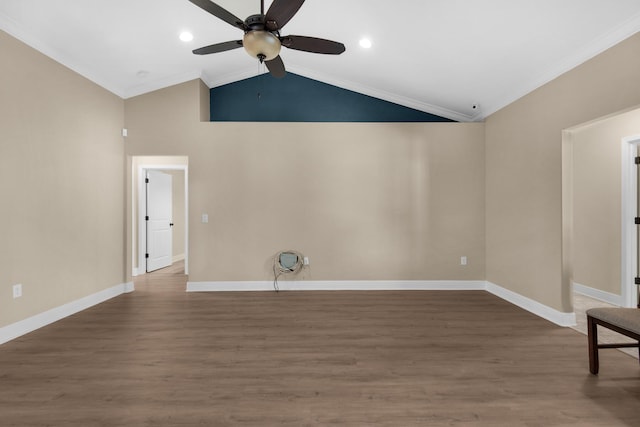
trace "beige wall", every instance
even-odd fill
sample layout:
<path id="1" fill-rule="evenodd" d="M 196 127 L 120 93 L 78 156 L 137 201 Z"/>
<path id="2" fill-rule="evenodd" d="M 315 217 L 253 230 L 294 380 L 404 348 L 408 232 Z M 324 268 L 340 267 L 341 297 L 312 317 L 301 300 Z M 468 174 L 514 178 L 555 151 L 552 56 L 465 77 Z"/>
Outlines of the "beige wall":
<path id="1" fill-rule="evenodd" d="M 490 116 L 485 124 L 240 123 L 207 123 L 207 90 L 200 81 L 193 81 L 124 101 L 1 32 L 0 50 L 7 60 L 0 69 L 0 170 L 1 218 L 7 226 L 0 242 L 0 327 L 128 280 L 131 264 L 123 275 L 123 263 L 132 260 L 131 155 L 189 156 L 191 281 L 270 279 L 270 257 L 280 249 L 297 249 L 311 258 L 311 268 L 306 278 L 315 280 L 456 279 L 488 280 L 561 311 L 571 311 L 570 288 L 562 272 L 562 130 L 640 104 L 640 33 Z M 25 296 L 14 301 L 10 296 L 12 283 L 23 283 Z M 120 128 L 130 128 L 124 153 Z M 459 257 L 469 256 L 469 266 L 459 266 Z M 210 215 L 210 224 L 200 223 L 202 212 Z"/>
<path id="2" fill-rule="evenodd" d="M 3 228 L 0 244 L 0 327 L 4 326 L 124 282 L 124 151 L 121 131 L 124 121 L 124 104 L 122 100 L 0 31 L 0 56 L 4 57 L 0 73 L 0 218 Z M 23 284 L 23 298 L 12 299 L 12 284 Z"/>
<path id="3" fill-rule="evenodd" d="M 125 105 L 128 130 L 127 151 L 129 155 L 185 155 L 189 157 L 190 245 L 190 281 L 244 280 L 269 280 L 271 258 L 278 250 L 295 249 L 307 255 L 312 263 L 305 278 L 315 280 L 383 280 L 388 279 L 481 280 L 484 276 L 484 124 L 240 123 L 201 123 L 200 107 L 207 93 L 199 80 L 127 100 Z M 469 266 L 459 266 L 461 256 L 468 256 Z M 200 220 L 203 213 L 209 214 L 210 222 L 204 225 Z"/>
<path id="4" fill-rule="evenodd" d="M 561 311 L 572 312 L 569 281 L 562 273 L 562 131 L 567 128 L 640 104 L 640 85 L 637 80 L 640 73 L 640 33 L 636 35 L 538 89 L 489 117 L 486 121 L 486 232 L 487 280 Z"/>
<path id="5" fill-rule="evenodd" d="M 626 137 L 640 134 L 640 110 L 635 110 L 583 126 L 570 131 L 573 156 L 573 274 L 575 282 L 596 289 L 619 295 L 621 294 L 621 175 L 621 140 Z M 627 283 L 632 282 L 633 278 L 627 278 Z"/>

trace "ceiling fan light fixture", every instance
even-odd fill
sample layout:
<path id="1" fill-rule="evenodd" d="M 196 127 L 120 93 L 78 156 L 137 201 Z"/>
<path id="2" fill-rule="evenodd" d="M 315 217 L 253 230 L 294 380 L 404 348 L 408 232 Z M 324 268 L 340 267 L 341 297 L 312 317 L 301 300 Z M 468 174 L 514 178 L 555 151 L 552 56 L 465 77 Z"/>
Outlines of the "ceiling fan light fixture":
<path id="1" fill-rule="evenodd" d="M 270 61 L 274 59 L 279 55 L 281 48 L 281 43 L 277 36 L 276 36 L 270 32 L 261 30 L 253 30 L 245 33 L 243 40 L 243 45 L 246 51 L 251 56 L 266 61 Z"/>

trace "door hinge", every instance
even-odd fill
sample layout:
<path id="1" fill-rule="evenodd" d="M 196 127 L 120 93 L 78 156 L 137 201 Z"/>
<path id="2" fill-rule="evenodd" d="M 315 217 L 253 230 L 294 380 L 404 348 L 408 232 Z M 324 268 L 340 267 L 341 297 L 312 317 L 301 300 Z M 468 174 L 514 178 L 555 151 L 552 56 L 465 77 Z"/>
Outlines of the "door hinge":
<path id="1" fill-rule="evenodd" d="M 145 220 L 148 221 L 149 221 L 149 216 L 145 216 Z"/>
<path id="2" fill-rule="evenodd" d="M 636 165 L 640 165 L 640 156 L 636 156 L 638 157 L 635 157 L 635 163 Z"/>
<path id="3" fill-rule="evenodd" d="M 636 225 L 640 225 L 640 217 L 635 217 L 635 220 L 634 221 Z"/>
<path id="4" fill-rule="evenodd" d="M 149 183 L 149 178 L 145 178 L 145 183 L 149 184 L 147 183 Z"/>
<path id="5" fill-rule="evenodd" d="M 145 254 L 145 258 L 149 259 L 147 258 L 149 258 L 149 254 L 147 253 Z"/>

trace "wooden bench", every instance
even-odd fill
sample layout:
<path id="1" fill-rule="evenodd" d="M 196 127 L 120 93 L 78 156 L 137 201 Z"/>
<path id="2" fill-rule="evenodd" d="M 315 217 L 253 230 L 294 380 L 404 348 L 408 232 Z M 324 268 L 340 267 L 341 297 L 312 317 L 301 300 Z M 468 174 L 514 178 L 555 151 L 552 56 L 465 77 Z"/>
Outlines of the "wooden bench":
<path id="1" fill-rule="evenodd" d="M 594 308 L 587 310 L 587 314 L 589 353 L 589 368 L 591 373 L 595 375 L 599 373 L 599 365 L 598 350 L 604 348 L 619 348 L 640 347 L 640 309 L 632 308 Z M 639 343 L 599 344 L 598 343 L 597 325 L 602 326 L 634 339 Z"/>

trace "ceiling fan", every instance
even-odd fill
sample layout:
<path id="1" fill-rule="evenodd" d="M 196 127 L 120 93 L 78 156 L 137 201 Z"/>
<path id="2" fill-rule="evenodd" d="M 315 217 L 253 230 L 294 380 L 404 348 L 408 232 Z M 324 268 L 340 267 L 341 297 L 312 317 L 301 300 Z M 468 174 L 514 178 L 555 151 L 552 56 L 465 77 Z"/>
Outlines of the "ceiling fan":
<path id="1" fill-rule="evenodd" d="M 279 54 L 282 46 L 292 49 L 314 53 L 339 55 L 345 51 L 345 46 L 341 43 L 329 40 L 312 37 L 292 35 L 286 36 L 281 36 L 280 31 L 298 11 L 305 0 L 274 0 L 266 14 L 264 12 L 264 0 L 261 0 L 261 13 L 250 16 L 244 21 L 210 0 L 189 0 L 190 2 L 231 25 L 244 31 L 244 39 L 219 43 L 193 50 L 194 54 L 203 55 L 222 52 L 242 47 L 253 57 L 264 63 L 273 76 L 280 78 L 286 75 L 285 66 Z"/>

